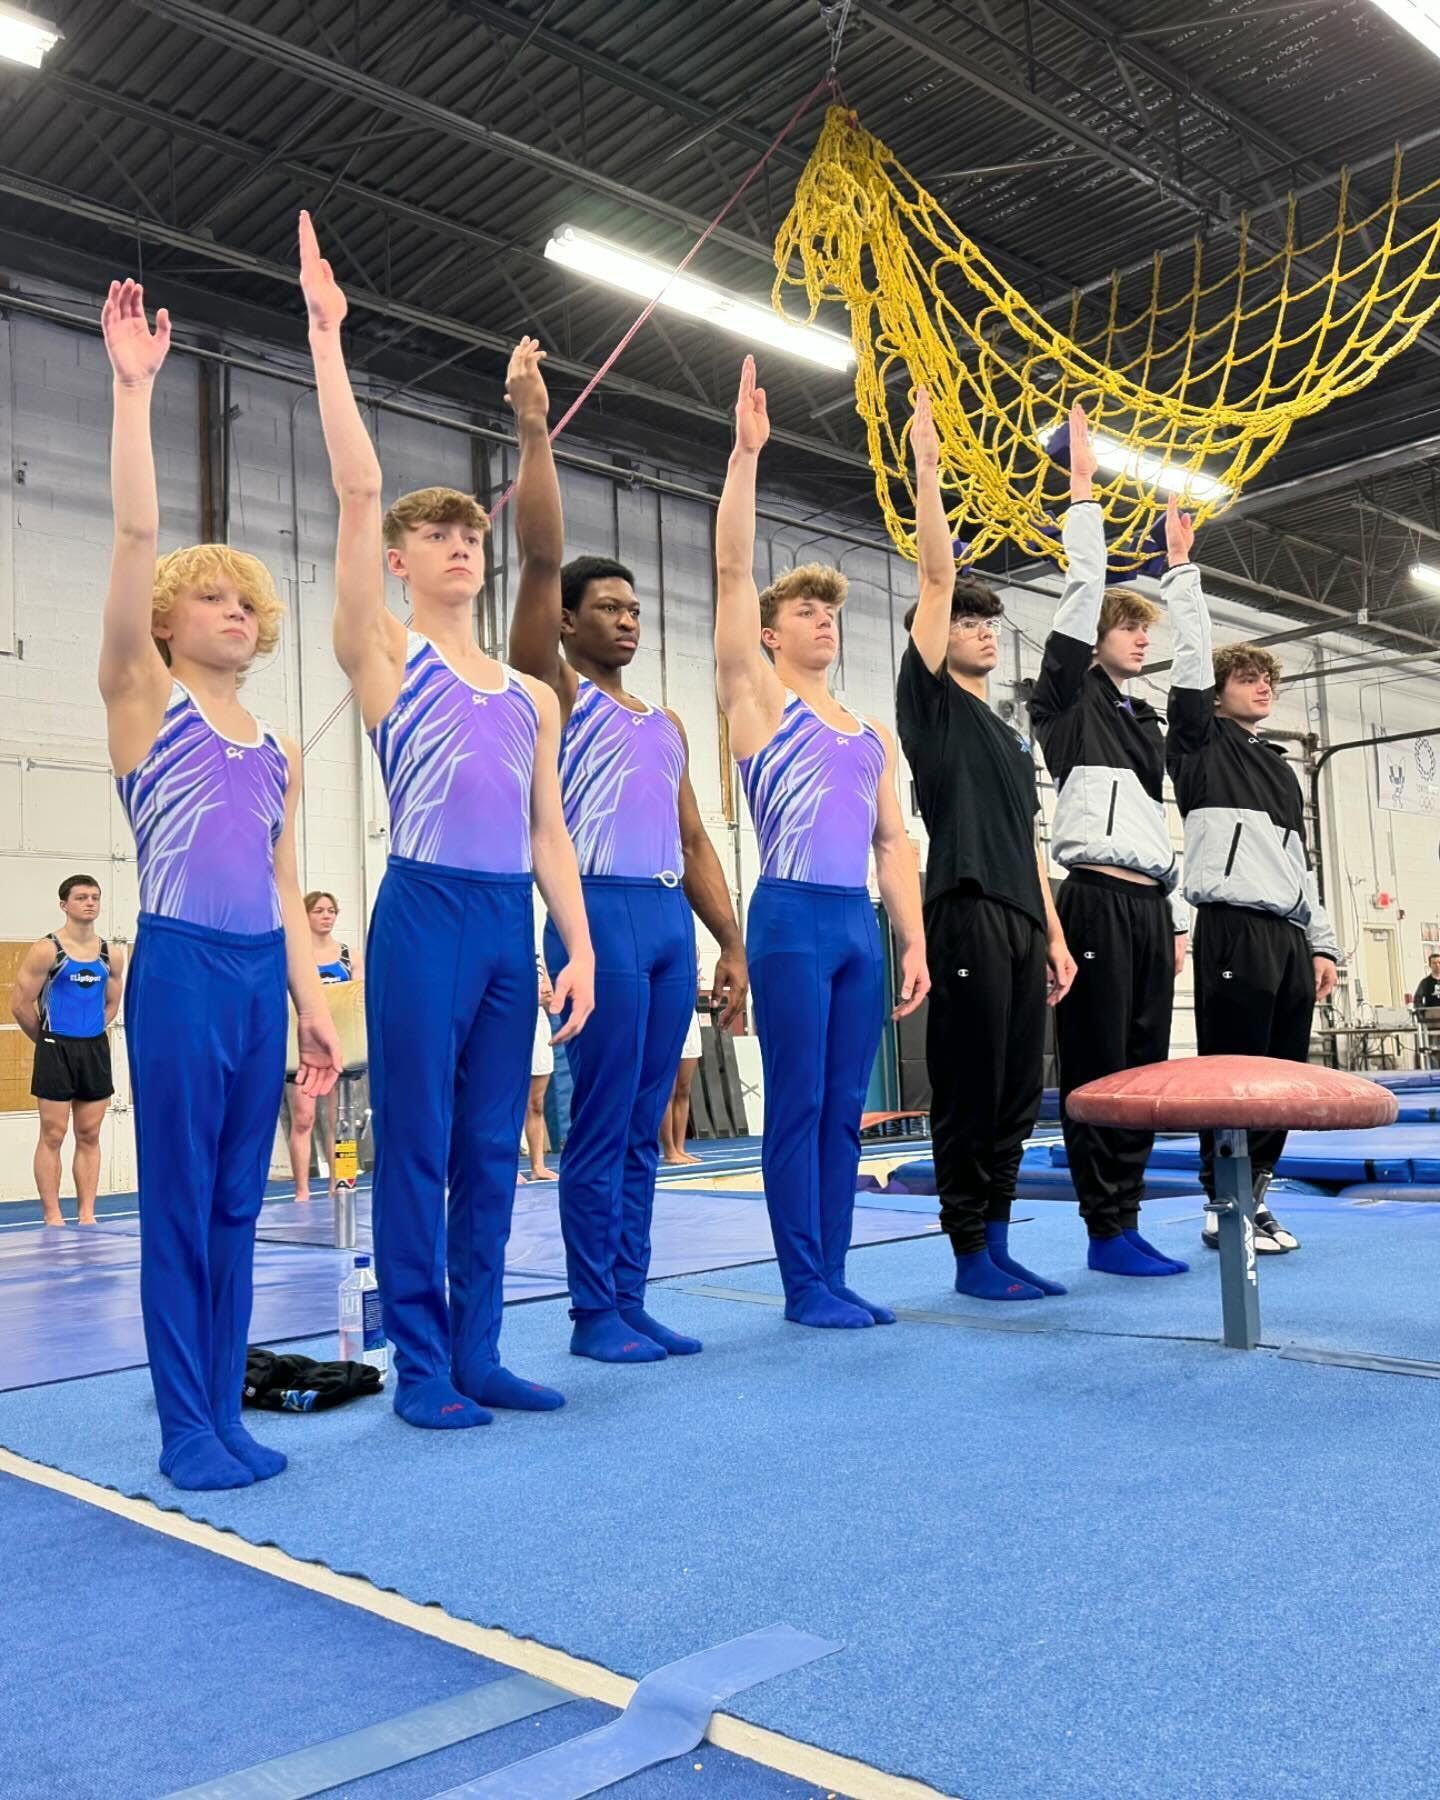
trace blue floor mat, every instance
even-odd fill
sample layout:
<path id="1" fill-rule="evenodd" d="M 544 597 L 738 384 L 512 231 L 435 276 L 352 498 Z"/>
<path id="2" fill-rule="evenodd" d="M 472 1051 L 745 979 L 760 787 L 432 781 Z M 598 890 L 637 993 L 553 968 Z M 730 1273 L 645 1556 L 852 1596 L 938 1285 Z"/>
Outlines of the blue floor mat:
<path id="1" fill-rule="evenodd" d="M 141 1365 L 146 1361 L 138 1289 L 139 1226 L 137 1221 L 119 1220 L 84 1229 L 29 1227 L 0 1235 L 0 1340 L 8 1352 L 0 1363 L 0 1391 Z M 261 1217 L 266 1239 L 257 1242 L 251 1342 L 268 1344 L 293 1340 L 335 1329 L 338 1284 L 353 1254 L 322 1247 L 333 1226 L 329 1203 L 267 1205 Z M 659 1191 L 653 1220 L 653 1276 L 729 1267 L 774 1256 L 763 1195 L 684 1188 Z M 518 1191 L 504 1277 L 506 1304 L 564 1294 L 566 1287 L 556 1189 L 543 1186 Z M 930 1228 L 905 1211 L 881 1207 L 857 1213 L 856 1242 L 888 1241 Z M 357 1247 L 370 1248 L 369 1194 L 357 1194 Z M 287 1232 L 300 1235 L 300 1242 L 274 1241 Z"/>
<path id="2" fill-rule="evenodd" d="M 503 1665 L 10 1476 L 0 1476 L 0 1540 L 6 1545 L 6 1636 L 26 1652 L 11 1662 L 0 1707 L 6 1800 L 52 1800 L 59 1795 L 105 1795 L 107 1800 L 146 1800 L 327 1741 L 514 1675 Z M 428 1796 L 593 1729 L 616 1716 L 612 1707 L 577 1699 L 450 1748 L 328 1791 L 353 1796 Z M 629 1800 L 683 1794 L 803 1800 L 814 1788 L 707 1745 L 679 1767 L 657 1768 L 608 1790 Z"/>
<path id="3" fill-rule="evenodd" d="M 1015 1225 L 1016 1254 L 1076 1285 L 1068 1299 L 987 1311 L 1074 1325 L 1032 1334 L 921 1325 L 822 1334 L 787 1325 L 773 1307 L 697 1296 L 695 1277 L 654 1290 L 656 1315 L 705 1339 L 705 1355 L 629 1371 L 566 1357 L 563 1304 L 542 1302 L 506 1317 L 507 1361 L 568 1393 L 568 1408 L 452 1435 L 412 1432 L 378 1402 L 309 1417 L 260 1417 L 255 1432 L 293 1456 L 283 1479 L 238 1493 L 182 1497 L 154 1472 L 154 1412 L 139 1372 L 0 1396 L 0 1443 L 281 1547 L 634 1675 L 776 1617 L 845 1643 L 844 1652 L 742 1697 L 732 1710 L 782 1732 L 982 1800 L 1347 1800 L 1353 1795 L 1430 1796 L 1440 1784 L 1428 1692 L 1440 1645 L 1440 1611 L 1422 1599 L 1440 1519 L 1430 1446 L 1440 1430 L 1440 1382 L 1395 1379 L 1135 1332 L 1215 1334 L 1220 1306 L 1213 1259 L 1187 1277 L 1138 1283 L 1086 1274 L 1078 1224 L 1063 1208 Z M 1306 1248 L 1261 1269 L 1266 1337 L 1439 1354 L 1440 1210 L 1352 1207 L 1301 1198 L 1286 1213 Z M 862 1293 L 954 1316 L 981 1309 L 949 1292 L 945 1247 L 927 1239 L 855 1252 L 849 1275 Z M 1198 1256 L 1196 1216 L 1160 1204 L 1145 1225 L 1159 1245 Z M 752 1268 L 719 1278 L 730 1287 L 774 1287 L 773 1270 Z M 1283 1556 L 1222 1552 L 1256 1542 L 1256 1521 Z"/>

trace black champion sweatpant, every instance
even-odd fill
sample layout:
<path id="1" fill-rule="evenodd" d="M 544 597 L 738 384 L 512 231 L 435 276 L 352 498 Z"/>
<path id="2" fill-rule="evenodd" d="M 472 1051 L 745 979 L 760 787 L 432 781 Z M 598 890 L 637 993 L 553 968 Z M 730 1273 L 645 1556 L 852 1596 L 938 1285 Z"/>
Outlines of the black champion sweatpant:
<path id="1" fill-rule="evenodd" d="M 1060 888 L 1056 907 L 1078 972 L 1072 988 L 1055 1012 L 1064 1138 L 1082 1217 L 1092 1238 L 1112 1238 L 1138 1225 L 1145 1169 L 1154 1139 L 1154 1132 L 1094 1127 L 1069 1118 L 1063 1109 L 1071 1092 L 1089 1082 L 1121 1070 L 1168 1058 L 1174 987 L 1174 940 L 1172 916 L 1165 892 L 1156 882 L 1138 883 L 1084 868 L 1071 871 Z"/>
<path id="2" fill-rule="evenodd" d="M 1198 1051 L 1201 1055 L 1246 1054 L 1307 1062 L 1315 1000 L 1313 958 L 1303 931 L 1291 921 L 1263 911 L 1213 904 L 1196 908 L 1193 946 Z M 1249 1133 L 1251 1166 L 1256 1175 L 1273 1172 L 1285 1145 L 1286 1131 Z M 1214 1133 L 1201 1131 L 1201 1185 L 1213 1199 Z"/>
<path id="3" fill-rule="evenodd" d="M 930 980 L 926 1051 L 931 1087 L 931 1123 L 941 1222 L 958 1256 L 985 1249 L 985 1223 L 1009 1220 L 1023 1144 L 1037 1117 L 1042 1094 L 1046 997 L 1046 950 L 1043 930 L 1026 914 L 1002 902 L 957 891 L 939 896 L 924 912 Z"/>

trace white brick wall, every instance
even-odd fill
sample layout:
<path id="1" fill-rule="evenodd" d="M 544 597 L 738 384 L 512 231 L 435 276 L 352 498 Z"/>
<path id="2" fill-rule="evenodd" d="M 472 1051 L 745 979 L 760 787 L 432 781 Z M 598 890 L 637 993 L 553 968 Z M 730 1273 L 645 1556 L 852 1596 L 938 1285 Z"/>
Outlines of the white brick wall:
<path id="1" fill-rule="evenodd" d="M 133 933 L 137 899 L 132 845 L 106 773 L 104 722 L 93 679 L 108 551 L 108 370 L 99 338 L 22 317 L 0 325 L 0 375 L 8 352 L 13 380 L 0 386 L 0 679 L 0 937 L 36 936 L 56 922 L 55 885 L 82 867 L 106 885 L 105 930 L 119 938 Z M 278 730 L 309 740 L 347 692 L 328 643 L 335 511 L 313 397 L 285 381 L 237 371 L 231 379 L 231 539 L 265 559 L 290 610 L 280 649 L 247 685 L 248 701 Z M 634 569 L 645 614 L 633 685 L 678 710 L 687 724 L 696 796 L 728 877 L 748 892 L 757 871 L 756 845 L 736 786 L 739 820 L 724 819 L 711 642 L 713 606 L 712 511 L 703 503 L 564 469 L 568 551 L 617 555 Z M 1365 923 L 1395 925 L 1408 987 L 1422 972 L 1419 921 L 1440 915 L 1436 822 L 1375 809 L 1373 754 L 1336 758 L 1325 781 L 1332 903 L 1343 944 L 1353 948 Z M 300 849 L 303 881 L 338 894 L 344 935 L 358 941 L 384 865 L 384 802 L 353 706 L 346 706 L 308 754 Z M 762 520 L 756 548 L 762 580 L 800 560 L 836 561 L 850 578 L 838 685 L 848 704 L 893 728 L 895 662 L 904 642 L 899 619 L 914 593 L 914 566 L 881 552 Z M 196 364 L 175 355 L 165 369 L 154 414 L 165 548 L 196 539 L 200 517 Z M 385 413 L 378 427 L 388 495 L 433 482 L 471 486 L 472 440 L 454 429 Z M 1344 680 L 1332 688 L 1323 737 L 1358 737 L 1374 723 L 1398 730 L 1440 722 L 1440 687 L 1433 676 L 1385 686 Z M 1007 699 L 1017 675 L 1034 675 L 1051 608 L 1044 596 L 1013 589 L 994 699 Z M 31 1192 L 32 1119 L 0 1116 L 0 1198 Z M 513 574 L 508 514 L 492 541 L 492 605 L 502 633 Z M 106 1186 L 133 1185 L 130 1116 L 120 1109 L 108 1133 Z M 1314 685 L 1285 690 L 1276 722 L 1295 731 L 1320 727 Z M 1222 642 L 1285 624 L 1223 604 L 1216 637 Z M 491 490 L 500 491 L 513 469 L 513 457 L 489 451 Z M 1281 651 L 1287 673 L 1310 667 L 1311 648 L 1302 644 Z M 1188 978 L 1182 989 L 1175 1047 L 1189 1047 Z M 902 762 L 901 796 L 917 842 L 924 843 Z M 1368 902 L 1378 887 L 1397 894 L 1400 906 L 1378 914 Z M 722 470 L 704 466 L 677 478 L 714 484 Z M 576 446 L 604 456 L 605 442 L 575 436 Z"/>

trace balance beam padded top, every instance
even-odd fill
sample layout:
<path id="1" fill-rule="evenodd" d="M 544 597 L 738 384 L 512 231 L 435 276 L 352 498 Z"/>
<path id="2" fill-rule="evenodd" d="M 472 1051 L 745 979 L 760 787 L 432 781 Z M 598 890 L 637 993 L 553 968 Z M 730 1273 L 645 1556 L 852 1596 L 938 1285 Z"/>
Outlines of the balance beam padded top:
<path id="1" fill-rule="evenodd" d="M 1070 1096 L 1066 1108 L 1072 1117 L 1093 1124 L 1175 1132 L 1201 1128 L 1334 1130 L 1391 1124 L 1397 1117 L 1398 1104 L 1393 1093 L 1360 1076 L 1303 1063 L 1251 1056 L 1215 1056 L 1172 1060 L 1123 1071 L 1083 1086 Z"/>

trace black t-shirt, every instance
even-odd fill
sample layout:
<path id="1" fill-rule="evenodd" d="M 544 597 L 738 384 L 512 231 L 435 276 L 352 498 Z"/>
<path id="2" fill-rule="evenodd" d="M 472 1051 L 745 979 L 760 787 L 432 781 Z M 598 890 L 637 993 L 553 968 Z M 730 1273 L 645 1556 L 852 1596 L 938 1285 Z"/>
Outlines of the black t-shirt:
<path id="1" fill-rule="evenodd" d="M 932 674 L 911 640 L 902 658 L 897 685 L 897 730 L 916 784 L 919 808 L 930 838 L 925 895 L 927 904 L 953 889 L 962 889 L 1013 905 L 1044 927 L 1046 921 L 1037 863 L 1033 819 L 1039 808 L 1035 766 L 1029 744 L 985 703 L 960 686 L 944 667 Z"/>
<path id="2" fill-rule="evenodd" d="M 1428 973 L 1420 982 L 1415 992 L 1413 1004 L 1416 1009 L 1440 1007 L 1440 980 Z"/>

